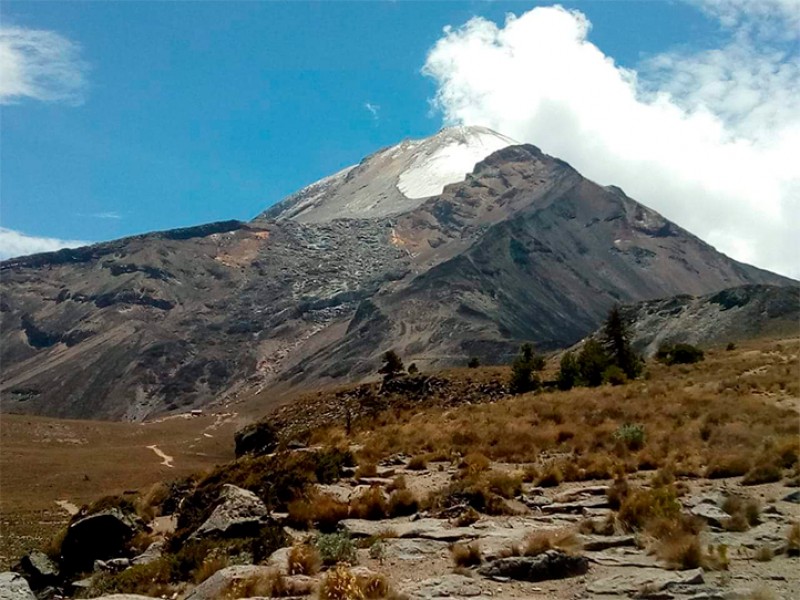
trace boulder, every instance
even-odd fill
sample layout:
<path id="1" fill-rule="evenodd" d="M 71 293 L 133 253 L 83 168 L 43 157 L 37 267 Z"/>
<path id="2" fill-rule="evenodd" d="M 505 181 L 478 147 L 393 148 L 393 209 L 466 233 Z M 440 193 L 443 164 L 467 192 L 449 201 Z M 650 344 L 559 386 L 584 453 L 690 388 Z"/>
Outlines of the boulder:
<path id="1" fill-rule="evenodd" d="M 594 594 L 625 595 L 637 593 L 644 588 L 654 591 L 665 591 L 678 586 L 703 584 L 703 572 L 701 568 L 685 571 L 667 571 L 662 569 L 648 568 L 637 568 L 591 582 L 587 586 L 587 591 Z"/>
<path id="2" fill-rule="evenodd" d="M 254 493 L 230 484 L 224 484 L 220 493 L 219 502 L 208 519 L 193 533 L 190 539 L 196 539 L 214 537 L 246 537 L 257 535 L 260 528 L 269 518 L 269 512 L 265 504 Z"/>
<path id="3" fill-rule="evenodd" d="M 38 590 L 57 583 L 59 578 L 59 569 L 57 564 L 53 561 L 44 553 L 38 550 L 34 550 L 22 558 L 15 569 L 23 574 L 33 589 Z"/>
<path id="4" fill-rule="evenodd" d="M 131 561 L 133 565 L 147 564 L 151 563 L 158 559 L 162 556 L 164 547 L 164 541 L 157 541 L 150 544 L 144 552 L 134 557 Z"/>
<path id="5" fill-rule="evenodd" d="M 533 582 L 571 577 L 584 574 L 588 571 L 589 563 L 585 557 L 572 555 L 559 550 L 549 550 L 536 556 L 525 556 L 501 558 L 479 568 L 478 572 L 482 575 L 488 577 L 529 581 Z"/>
<path id="6" fill-rule="evenodd" d="M 224 568 L 218 571 L 195 588 L 186 596 L 184 600 L 215 600 L 225 597 L 236 584 L 255 578 L 271 576 L 276 571 L 270 567 L 251 565 L 238 565 Z"/>
<path id="7" fill-rule="evenodd" d="M 705 520 L 708 524 L 714 527 L 722 527 L 725 520 L 730 519 L 730 515 L 712 503 L 701 502 L 690 509 L 690 513 Z"/>
<path id="8" fill-rule="evenodd" d="M 277 448 L 279 440 L 275 431 L 272 426 L 265 422 L 260 422 L 248 426 L 243 429 L 236 432 L 234 437 L 235 445 L 235 455 L 237 458 L 247 455 L 259 456 L 271 453 Z"/>
<path id="9" fill-rule="evenodd" d="M 135 533 L 143 529 L 144 525 L 137 516 L 115 507 L 79 518 L 69 525 L 61 548 L 62 566 L 67 573 L 87 572 L 92 570 L 95 560 L 104 560 L 121 557 L 128 552 L 128 544 Z"/>
<path id="10" fill-rule="evenodd" d="M 412 600 L 427 600 L 437 598 L 449 598 L 454 599 L 479 597 L 482 593 L 481 586 L 477 581 L 467 576 L 456 574 L 450 574 L 427 579 L 403 588 L 403 592 Z"/>
<path id="11" fill-rule="evenodd" d="M 794 490 L 781 499 L 785 502 L 797 504 L 800 504 L 800 490 Z"/>
<path id="12" fill-rule="evenodd" d="M 37 600 L 31 589 L 26 579 L 17 573 L 9 572 L 0 573 L 0 600 Z"/>

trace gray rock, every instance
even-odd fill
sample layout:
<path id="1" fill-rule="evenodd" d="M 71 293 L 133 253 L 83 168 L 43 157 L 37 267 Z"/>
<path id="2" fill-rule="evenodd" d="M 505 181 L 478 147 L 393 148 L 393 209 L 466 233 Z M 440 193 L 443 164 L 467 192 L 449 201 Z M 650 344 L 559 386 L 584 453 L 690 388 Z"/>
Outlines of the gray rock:
<path id="1" fill-rule="evenodd" d="M 264 522 L 268 519 L 269 513 L 267 507 L 254 493 L 230 484 L 225 484 L 220 492 L 219 503 L 210 516 L 192 535 L 189 539 L 195 539 L 211 537 L 242 537 L 255 534 Z"/>
<path id="2" fill-rule="evenodd" d="M 38 550 L 34 550 L 22 558 L 19 563 L 19 570 L 23 573 L 33 589 L 38 589 L 46 587 L 57 582 L 59 577 L 59 569 L 56 563 L 49 558 L 46 554 Z"/>
<path id="3" fill-rule="evenodd" d="M 95 600 L 153 600 L 152 597 L 144 596 L 133 594 L 112 594 L 95 598 Z"/>
<path id="4" fill-rule="evenodd" d="M 654 591 L 664 591 L 678 586 L 702 584 L 704 580 L 702 568 L 686 571 L 669 571 L 651 568 L 642 568 L 614 575 L 591 582 L 587 586 L 587 591 L 596 594 L 616 594 L 621 595 L 635 593 L 646 587 Z"/>
<path id="5" fill-rule="evenodd" d="M 275 550 L 270 556 L 267 561 L 267 565 L 284 574 L 288 574 L 288 557 L 291 550 L 290 546 Z"/>
<path id="6" fill-rule="evenodd" d="M 800 504 L 800 490 L 795 490 L 785 496 L 782 501 L 796 504 Z"/>
<path id="7" fill-rule="evenodd" d="M 404 560 L 417 560 L 421 558 L 445 554 L 449 545 L 446 542 L 426 539 L 410 539 L 387 539 L 385 542 L 385 557 L 389 559 Z"/>
<path id="8" fill-rule="evenodd" d="M 575 501 L 585 496 L 599 495 L 604 496 L 607 494 L 609 487 L 606 485 L 596 485 L 594 486 L 586 486 L 567 492 L 561 494 L 555 498 L 555 502 L 562 503 L 566 503 Z"/>
<path id="9" fill-rule="evenodd" d="M 275 572 L 273 568 L 264 566 L 248 565 L 239 565 L 224 568 L 218 571 L 191 591 L 185 598 L 185 600 L 216 600 L 225 596 L 236 583 L 245 581 L 250 579 L 269 575 Z"/>
<path id="10" fill-rule="evenodd" d="M 472 578 L 456 574 L 449 574 L 438 577 L 430 578 L 403 588 L 403 592 L 408 595 L 411 600 L 426 600 L 434 598 L 474 598 L 482 595 L 481 585 Z"/>
<path id="11" fill-rule="evenodd" d="M 543 495 L 523 495 L 522 502 L 527 506 L 531 508 L 541 508 L 542 506 L 551 505 L 553 504 L 553 500 Z"/>
<path id="12" fill-rule="evenodd" d="M 123 570 L 131 566 L 132 563 L 130 559 L 124 558 L 117 558 L 115 559 L 110 559 L 105 561 L 101 560 L 96 560 L 94 563 L 94 572 L 106 572 L 115 573 Z"/>
<path id="13" fill-rule="evenodd" d="M 712 503 L 701 502 L 690 509 L 690 513 L 695 516 L 699 517 L 706 521 L 710 525 L 716 527 L 721 527 L 726 520 L 730 518 L 730 515 Z"/>
<path id="14" fill-rule="evenodd" d="M 70 573 L 87 572 L 93 568 L 95 560 L 105 560 L 119 557 L 126 552 L 128 543 L 135 533 L 143 529 L 145 524 L 135 515 L 115 507 L 82 517 L 70 524 L 61 547 L 62 565 L 65 571 Z"/>
<path id="15" fill-rule="evenodd" d="M 340 526 L 348 530 L 353 537 L 369 537 L 378 535 L 389 530 L 393 532 L 397 538 L 421 538 L 442 541 L 457 541 L 463 539 L 478 537 L 479 533 L 472 527 L 450 527 L 448 522 L 440 519 L 424 518 L 412 521 L 405 519 L 395 519 L 379 521 L 372 521 L 360 519 L 347 519 L 340 522 Z"/>
<path id="16" fill-rule="evenodd" d="M 164 547 L 164 541 L 157 541 L 150 544 L 145 551 L 135 557 L 131 560 L 132 564 L 137 565 L 144 564 L 148 564 L 157 560 L 162 556 Z"/>
<path id="17" fill-rule="evenodd" d="M 583 535 L 581 539 L 584 550 L 589 551 L 600 551 L 612 548 L 635 546 L 636 542 L 636 538 L 632 535 L 612 536 L 588 535 Z"/>
<path id="18" fill-rule="evenodd" d="M 588 509 L 608 508 L 610 506 L 607 497 L 596 497 L 572 502 L 562 503 L 554 503 L 542 506 L 541 509 L 545 514 L 564 513 L 582 513 Z"/>
<path id="19" fill-rule="evenodd" d="M 0 573 L 0 600 L 37 600 L 31 589 L 26 579 L 17 573 L 9 572 Z"/>
<path id="20" fill-rule="evenodd" d="M 483 576 L 497 578 L 505 578 L 535 582 L 576 576 L 584 574 L 588 571 L 589 563 L 586 557 L 571 555 L 559 550 L 549 550 L 537 556 L 526 556 L 501 558 L 479 568 L 478 572 Z"/>

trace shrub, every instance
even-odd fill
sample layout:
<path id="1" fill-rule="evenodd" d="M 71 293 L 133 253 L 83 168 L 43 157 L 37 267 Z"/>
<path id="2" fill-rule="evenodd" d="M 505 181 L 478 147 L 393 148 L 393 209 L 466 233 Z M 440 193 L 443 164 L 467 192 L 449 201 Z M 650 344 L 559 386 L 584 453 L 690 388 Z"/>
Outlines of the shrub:
<path id="1" fill-rule="evenodd" d="M 769 546 L 763 545 L 756 549 L 754 556 L 754 560 L 761 562 L 768 562 L 774 558 L 774 552 Z"/>
<path id="2" fill-rule="evenodd" d="M 733 342 L 729 342 L 726 346 L 726 351 L 732 351 L 736 349 L 736 344 Z"/>
<path id="3" fill-rule="evenodd" d="M 387 579 L 383 574 L 377 573 L 370 573 L 372 574 L 358 576 L 358 584 L 366 599 L 378 599 L 385 598 L 389 593 L 389 585 Z"/>
<path id="4" fill-rule="evenodd" d="M 461 476 L 472 476 L 487 470 L 489 469 L 491 462 L 485 455 L 473 452 L 466 455 L 462 460 L 458 466 L 461 471 Z"/>
<path id="5" fill-rule="evenodd" d="M 513 498 L 519 495 L 522 490 L 522 479 L 521 474 L 515 473 L 511 474 L 501 471 L 492 471 L 486 475 L 489 491 L 504 498 Z"/>
<path id="6" fill-rule="evenodd" d="M 476 357 L 471 357 L 467 363 L 467 367 L 472 369 L 477 368 L 480 366 L 480 362 L 478 358 Z"/>
<path id="7" fill-rule="evenodd" d="M 451 546 L 450 552 L 454 562 L 457 567 L 467 567 L 480 565 L 483 560 L 479 544 L 476 542 L 468 543 L 457 543 Z"/>
<path id="8" fill-rule="evenodd" d="M 377 486 L 373 486 L 364 491 L 356 497 L 351 500 L 349 513 L 350 517 L 373 520 L 378 520 L 386 518 L 388 511 L 388 506 L 382 489 Z"/>
<path id="9" fill-rule="evenodd" d="M 742 480 L 742 485 L 755 485 L 780 481 L 783 475 L 783 471 L 779 457 L 763 454 L 757 458 L 753 465 L 747 472 Z"/>
<path id="10" fill-rule="evenodd" d="M 536 556 L 552 549 L 559 549 L 569 553 L 574 553 L 580 550 L 581 545 L 575 532 L 568 529 L 556 529 L 554 530 L 542 530 L 536 531 L 527 536 L 521 551 L 526 556 Z"/>
<path id="11" fill-rule="evenodd" d="M 322 534 L 317 538 L 316 544 L 323 564 L 328 565 L 334 565 L 341 563 L 356 564 L 357 560 L 357 553 L 356 548 L 348 534 L 344 532 L 340 533 Z"/>
<path id="12" fill-rule="evenodd" d="M 359 466 L 355 473 L 355 477 L 357 480 L 365 477 L 370 478 L 377 476 L 377 466 L 373 463 L 366 463 Z"/>
<path id="13" fill-rule="evenodd" d="M 395 351 L 390 350 L 383 354 L 382 359 L 383 363 L 378 373 L 383 375 L 385 382 L 395 378 L 399 375 L 402 374 L 404 370 L 404 366 L 402 361 Z"/>
<path id="14" fill-rule="evenodd" d="M 602 382 L 604 372 L 610 363 L 610 359 L 603 347 L 597 340 L 590 338 L 584 344 L 577 358 L 577 365 L 580 375 L 579 380 L 581 384 L 593 387 L 599 386 Z"/>
<path id="15" fill-rule="evenodd" d="M 555 487 L 561 484 L 564 479 L 564 475 L 558 463 L 550 462 L 541 473 L 537 482 L 537 485 L 541 487 Z"/>
<path id="16" fill-rule="evenodd" d="M 643 425 L 639 424 L 624 424 L 618 428 L 613 435 L 614 439 L 622 443 L 628 450 L 638 450 L 642 448 L 646 440 L 646 433 Z"/>
<path id="17" fill-rule="evenodd" d="M 619 511 L 619 520 L 630 529 L 635 530 L 643 528 L 651 519 L 664 519 L 671 520 L 676 518 L 680 514 L 681 506 L 677 499 L 677 495 L 673 485 L 650 489 L 637 489 L 629 491 L 622 501 Z"/>
<path id="18" fill-rule="evenodd" d="M 365 596 L 359 584 L 358 579 L 351 571 L 344 566 L 340 565 L 330 571 L 322 581 L 319 590 L 319 596 L 320 600 L 364 600 Z"/>
<path id="19" fill-rule="evenodd" d="M 751 527 L 759 524 L 760 510 L 759 502 L 751 498 L 746 499 L 735 495 L 729 495 L 723 502 L 722 509 L 731 516 L 723 524 L 724 528 L 729 531 L 745 531 Z"/>
<path id="20" fill-rule="evenodd" d="M 750 469 L 750 460 L 748 456 L 744 454 L 720 454 L 713 456 L 705 471 L 705 477 L 710 479 L 735 477 L 746 474 Z"/>
<path id="21" fill-rule="evenodd" d="M 667 365 L 682 364 L 692 364 L 704 360 L 704 352 L 700 349 L 687 343 L 680 343 L 676 344 L 662 344 L 659 348 L 655 356 L 656 360 Z"/>
<path id="22" fill-rule="evenodd" d="M 339 522 L 348 517 L 349 509 L 348 504 L 340 501 L 328 495 L 316 493 L 307 499 L 300 499 L 290 502 L 288 506 L 289 522 L 292 526 L 301 529 L 306 529 L 315 525 L 320 531 L 327 532 L 335 530 Z"/>
<path id="23" fill-rule="evenodd" d="M 400 490 L 395 490 L 390 496 L 388 506 L 388 516 L 393 517 L 406 516 L 414 514 L 418 511 L 419 503 L 411 490 L 403 489 Z"/>
<path id="24" fill-rule="evenodd" d="M 417 455 L 411 458 L 407 466 L 408 470 L 423 470 L 427 469 L 427 459 L 425 455 Z"/>
<path id="25" fill-rule="evenodd" d="M 602 378 L 603 383 L 609 384 L 614 386 L 626 384 L 628 379 L 624 371 L 616 365 L 610 365 L 603 371 Z"/>
<path id="26" fill-rule="evenodd" d="M 313 576 L 319 571 L 321 562 L 319 549 L 309 544 L 299 544 L 293 546 L 290 550 L 288 556 L 288 573 L 291 575 L 304 575 Z"/>
<path id="27" fill-rule="evenodd" d="M 795 521 L 790 527 L 787 533 L 786 540 L 786 554 L 789 556 L 800 556 L 800 522 Z"/>

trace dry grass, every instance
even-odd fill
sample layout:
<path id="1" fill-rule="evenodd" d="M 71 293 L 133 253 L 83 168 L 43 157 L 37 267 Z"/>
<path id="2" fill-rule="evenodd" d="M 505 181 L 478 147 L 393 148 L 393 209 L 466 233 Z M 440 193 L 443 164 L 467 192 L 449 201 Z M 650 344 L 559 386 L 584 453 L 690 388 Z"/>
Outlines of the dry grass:
<path id="1" fill-rule="evenodd" d="M 294 526 L 301 529 L 306 529 L 313 526 L 324 532 L 330 532 L 336 529 L 340 521 L 347 518 L 350 510 L 348 504 L 338 500 L 326 494 L 312 492 L 308 498 L 301 498 L 288 503 L 289 522 Z"/>
<path id="2" fill-rule="evenodd" d="M 303 575 L 312 576 L 319 572 L 322 563 L 319 551 L 315 546 L 308 544 L 296 544 L 290 550 L 288 556 L 288 573 L 291 575 Z"/>
<path id="3" fill-rule="evenodd" d="M 480 565 L 483 561 L 482 553 L 478 542 L 472 542 L 468 543 L 457 543 L 452 545 L 450 549 L 451 556 L 456 567 L 463 567 L 463 568 Z"/>
<path id="4" fill-rule="evenodd" d="M 760 522 L 760 505 L 755 499 L 742 497 L 737 495 L 730 495 L 723 502 L 722 509 L 731 516 L 723 524 L 724 528 L 729 531 L 735 531 L 740 532 L 745 531 L 756 525 Z"/>
<path id="5" fill-rule="evenodd" d="M 415 470 L 415 471 L 427 469 L 427 458 L 424 454 L 420 454 L 412 457 L 409 461 L 407 468 L 410 470 Z"/>
<path id="6" fill-rule="evenodd" d="M 407 489 L 401 489 L 393 491 L 389 498 L 387 512 L 390 517 L 408 516 L 416 513 L 419 508 L 419 503 L 414 493 Z"/>
<path id="7" fill-rule="evenodd" d="M 349 512 L 350 518 L 356 518 L 374 520 L 378 520 L 386 518 L 389 513 L 389 506 L 385 497 L 383 489 L 377 486 L 372 486 L 361 493 L 350 501 Z"/>
<path id="8" fill-rule="evenodd" d="M 376 461 L 401 451 L 414 456 L 415 467 L 423 464 L 425 455 L 461 453 L 464 471 L 480 470 L 489 460 L 513 463 L 540 463 L 537 485 L 557 485 L 563 481 L 613 477 L 619 471 L 671 467 L 678 476 L 733 477 L 751 473 L 750 481 L 776 478 L 774 465 L 790 469 L 798 462 L 798 425 L 795 411 L 777 405 L 777 401 L 798 395 L 797 361 L 800 345 L 796 339 L 780 342 L 752 342 L 730 352 L 709 350 L 705 362 L 672 369 L 656 363 L 648 364 L 649 377 L 619 386 L 530 394 L 504 398 L 493 403 L 463 405 L 447 408 L 393 408 L 360 424 L 353 433 L 355 443 L 363 444 L 362 460 Z M 566 458 L 541 462 L 542 453 L 559 453 Z M 316 434 L 318 442 L 335 435 L 335 429 Z"/>
<path id="9" fill-rule="evenodd" d="M 559 549 L 567 553 L 576 554 L 581 550 L 581 545 L 575 531 L 571 529 L 557 529 L 553 530 L 540 530 L 533 532 L 527 536 L 520 550 L 521 554 L 527 556 L 536 556 L 552 549 Z"/>
<path id="10" fill-rule="evenodd" d="M 340 565 L 329 571 L 322 581 L 319 588 L 319 600 L 364 600 L 365 596 L 358 579 L 349 569 L 344 566 Z"/>
<path id="11" fill-rule="evenodd" d="M 800 522 L 794 522 L 790 527 L 787 533 L 786 540 L 786 554 L 790 556 L 800 556 Z"/>
<path id="12" fill-rule="evenodd" d="M 279 571 L 275 570 L 265 574 L 234 581 L 225 593 L 221 596 L 221 600 L 235 600 L 243 598 L 262 597 L 276 598 L 301 596 L 309 594 L 311 590 L 308 585 L 293 582 L 284 577 Z"/>

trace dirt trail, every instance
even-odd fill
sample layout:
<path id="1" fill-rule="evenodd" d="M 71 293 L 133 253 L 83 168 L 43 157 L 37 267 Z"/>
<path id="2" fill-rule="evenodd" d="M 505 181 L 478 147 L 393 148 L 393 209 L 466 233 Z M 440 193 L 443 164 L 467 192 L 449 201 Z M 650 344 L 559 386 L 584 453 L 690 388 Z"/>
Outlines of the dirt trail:
<path id="1" fill-rule="evenodd" d="M 173 457 L 166 454 L 156 445 L 151 445 L 146 447 L 151 450 L 162 459 L 162 465 L 170 468 L 174 468 L 173 461 Z"/>

